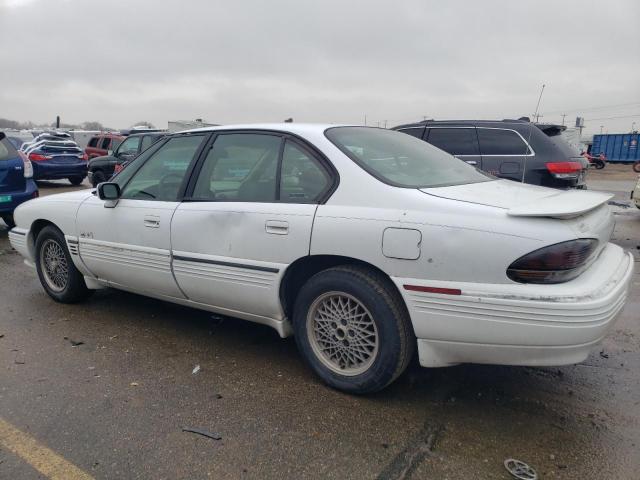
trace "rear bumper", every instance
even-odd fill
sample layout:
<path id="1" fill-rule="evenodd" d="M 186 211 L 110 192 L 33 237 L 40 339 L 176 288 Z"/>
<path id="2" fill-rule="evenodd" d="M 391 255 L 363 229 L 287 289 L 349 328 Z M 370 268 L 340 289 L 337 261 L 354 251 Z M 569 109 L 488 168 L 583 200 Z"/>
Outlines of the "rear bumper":
<path id="1" fill-rule="evenodd" d="M 38 180 L 53 179 L 66 179 L 66 178 L 79 176 L 86 177 L 88 168 L 86 162 L 63 164 L 44 163 L 32 162 L 34 171 L 34 179 Z"/>
<path id="2" fill-rule="evenodd" d="M 5 195 L 10 195 L 13 199 L 9 202 L 4 202 L 0 203 L 0 213 L 7 214 L 13 212 L 17 206 L 33 198 L 38 190 L 37 186 L 33 180 L 29 178 L 25 183 L 25 189 L 18 192 L 4 192 L 0 193 L 0 196 Z"/>
<path id="3" fill-rule="evenodd" d="M 624 306 L 633 272 L 633 257 L 616 245 L 608 244 L 596 262 L 584 273 L 570 282 L 555 285 L 487 284 L 460 284 L 434 285 L 431 281 L 427 285 L 461 289 L 462 295 L 446 295 L 407 291 L 402 286 L 426 284 L 424 280 L 393 278 L 405 299 L 418 341 L 420 364 L 429 367 L 447 366 L 462 363 L 478 363 L 520 365 L 559 365 L 577 363 L 584 360 L 595 345 L 602 340 Z"/>

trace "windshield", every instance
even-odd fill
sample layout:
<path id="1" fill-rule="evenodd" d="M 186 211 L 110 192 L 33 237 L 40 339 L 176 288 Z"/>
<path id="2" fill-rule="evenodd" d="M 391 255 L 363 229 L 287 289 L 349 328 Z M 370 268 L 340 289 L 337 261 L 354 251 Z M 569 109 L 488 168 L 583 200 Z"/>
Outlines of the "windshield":
<path id="1" fill-rule="evenodd" d="M 419 139 L 397 131 L 366 127 L 333 127 L 324 132 L 327 138 L 365 170 L 383 182 L 396 186 L 413 188 L 434 187 L 474 183 L 492 180 L 493 178 L 483 173 L 461 160 Z"/>

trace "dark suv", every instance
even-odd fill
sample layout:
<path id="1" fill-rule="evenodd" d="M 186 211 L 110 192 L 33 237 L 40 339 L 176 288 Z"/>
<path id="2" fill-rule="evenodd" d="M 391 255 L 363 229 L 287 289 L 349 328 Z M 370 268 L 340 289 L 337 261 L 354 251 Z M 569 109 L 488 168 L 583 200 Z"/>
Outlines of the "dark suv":
<path id="1" fill-rule="evenodd" d="M 497 177 L 538 185 L 557 188 L 584 188 L 588 162 L 564 140 L 560 133 L 567 127 L 552 125 L 538 125 L 522 120 L 487 121 L 483 120 L 442 121 L 429 120 L 399 126 L 392 128 L 423 140 Z"/>
<path id="2" fill-rule="evenodd" d="M 167 132 L 148 132 L 129 135 L 110 155 L 96 157 L 90 160 L 88 166 L 88 177 L 93 186 L 106 181 L 112 176 L 117 165 L 121 165 L 133 159 L 141 152 L 154 143 L 168 134 Z"/>

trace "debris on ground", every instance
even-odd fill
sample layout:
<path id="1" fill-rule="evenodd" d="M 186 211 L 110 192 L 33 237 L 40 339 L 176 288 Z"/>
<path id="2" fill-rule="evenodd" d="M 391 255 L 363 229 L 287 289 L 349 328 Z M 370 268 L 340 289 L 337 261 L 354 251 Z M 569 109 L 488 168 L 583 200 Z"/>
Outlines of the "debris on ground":
<path id="1" fill-rule="evenodd" d="M 222 436 L 221 435 L 217 433 L 213 433 L 205 430 L 194 428 L 187 427 L 183 427 L 182 430 L 184 432 L 188 432 L 193 433 L 210 438 L 216 440 L 221 440 Z"/>
<path id="2" fill-rule="evenodd" d="M 65 336 L 64 339 L 70 342 L 73 348 L 74 347 L 79 346 L 84 344 L 84 342 L 82 341 L 77 341 Z"/>
<path id="3" fill-rule="evenodd" d="M 217 399 L 221 399 L 224 397 L 220 394 L 216 394 L 215 397 Z"/>
<path id="4" fill-rule="evenodd" d="M 0 340 L 2 337 L 3 339 L 5 335 L 4 334 L 0 334 Z"/>
<path id="5" fill-rule="evenodd" d="M 192 371 L 192 375 L 193 373 L 194 375 L 198 373 L 199 372 L 201 368 L 199 364 L 195 365 L 195 366 Z"/>
<path id="6" fill-rule="evenodd" d="M 131 381 L 130 386 L 137 386 L 140 385 L 136 382 L 132 382 Z"/>
<path id="7" fill-rule="evenodd" d="M 537 480 L 538 476 L 535 470 L 527 464 L 517 459 L 509 458 L 504 461 L 504 465 L 507 471 L 515 478 L 519 480 Z"/>
<path id="8" fill-rule="evenodd" d="M 599 354 L 601 358 L 605 358 L 605 359 L 609 358 L 609 354 L 605 353 L 603 349 L 602 351 L 599 352 Z"/>

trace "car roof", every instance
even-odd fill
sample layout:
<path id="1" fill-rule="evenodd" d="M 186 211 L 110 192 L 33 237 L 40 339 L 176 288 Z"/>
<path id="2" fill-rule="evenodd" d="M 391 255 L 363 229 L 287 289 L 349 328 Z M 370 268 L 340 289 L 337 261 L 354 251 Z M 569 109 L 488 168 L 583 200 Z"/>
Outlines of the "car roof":
<path id="1" fill-rule="evenodd" d="M 467 125 L 471 126 L 475 125 L 490 126 L 494 126 L 517 125 L 521 126 L 530 124 L 530 122 L 526 120 L 513 119 L 493 120 L 436 120 L 432 119 L 412 123 L 404 124 L 393 127 L 393 129 L 416 128 L 425 127 L 435 125 Z"/>
<path id="2" fill-rule="evenodd" d="M 328 128 L 343 126 L 358 126 L 356 125 L 324 124 L 300 123 L 263 123 L 259 124 L 242 124 L 215 126 L 186 130 L 174 133 L 187 133 L 232 130 L 264 130 L 279 131 L 302 135 L 312 133 L 324 132 Z"/>
<path id="3" fill-rule="evenodd" d="M 128 138 L 146 136 L 165 136 L 170 134 L 170 132 L 164 131 L 152 131 L 150 132 L 138 132 L 128 135 Z"/>

